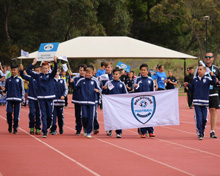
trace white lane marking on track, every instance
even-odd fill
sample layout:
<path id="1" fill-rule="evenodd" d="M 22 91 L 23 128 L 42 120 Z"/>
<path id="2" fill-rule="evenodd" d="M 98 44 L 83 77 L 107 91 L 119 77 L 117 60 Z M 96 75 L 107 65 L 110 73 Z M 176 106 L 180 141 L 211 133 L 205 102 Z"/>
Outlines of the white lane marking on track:
<path id="1" fill-rule="evenodd" d="M 160 126 L 160 128 L 167 128 L 168 129 L 177 131 L 190 134 L 196 134 L 191 132 L 186 131 L 173 128 L 171 128 L 164 126 Z M 187 123 L 195 125 L 195 123 L 183 121 L 180 121 L 180 123 Z M 65 112 L 64 113 L 71 115 L 73 114 L 66 112 Z M 135 133 L 136 132 L 134 132 L 130 130 L 125 130 L 128 131 Z M 220 139 L 215 139 L 213 140 L 218 140 L 219 142 Z M 100 121 L 98 122 L 104 124 L 104 122 L 100 122 Z"/>
<path id="2" fill-rule="evenodd" d="M 183 170 L 177 168 L 167 164 L 154 159 L 138 153 L 134 151 L 124 148 L 114 144 L 100 139 L 96 137 L 93 137 L 93 138 L 109 145 L 111 145 L 115 147 L 126 151 L 141 157 L 152 161 L 165 166 L 178 171 L 184 173 L 188 175 L 194 176 L 194 174 L 192 174 Z M 63 126 L 69 129 L 74 131 L 74 129 L 70 127 L 66 126 Z"/>
<path id="3" fill-rule="evenodd" d="M 36 137 L 32 135 L 31 135 L 26 131 L 20 127 L 19 128 L 19 129 L 36 140 L 41 143 L 53 150 L 66 158 L 78 165 L 92 174 L 96 176 L 100 176 L 99 174 L 93 171 L 87 167 L 77 161 L 72 158 L 68 156 L 62 152 L 53 147 L 45 142 L 44 142 Z M 2 119 L 7 120 L 2 116 L 0 116 Z"/>

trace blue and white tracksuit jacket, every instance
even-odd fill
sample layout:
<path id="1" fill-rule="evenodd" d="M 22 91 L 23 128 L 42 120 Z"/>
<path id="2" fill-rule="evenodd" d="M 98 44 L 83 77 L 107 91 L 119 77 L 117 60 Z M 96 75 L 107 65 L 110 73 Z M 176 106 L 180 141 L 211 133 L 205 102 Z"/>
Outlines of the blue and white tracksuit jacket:
<path id="1" fill-rule="evenodd" d="M 29 101 L 29 127 L 32 128 L 40 129 L 41 122 L 40 121 L 40 116 L 39 107 L 37 99 L 37 91 L 38 87 L 37 85 L 37 81 L 34 79 L 29 75 L 25 75 L 23 71 L 20 71 L 20 74 L 22 78 L 28 81 L 29 81 L 29 83 L 28 87 L 29 87 L 28 97 L 27 97 Z M 35 115 L 36 117 L 36 123 L 35 120 Z"/>
<path id="2" fill-rule="evenodd" d="M 195 113 L 195 118 L 197 134 L 200 135 L 204 135 L 204 131 L 206 126 L 208 113 L 209 99 L 209 91 L 210 85 L 216 85 L 216 77 L 215 75 L 211 78 L 208 76 L 203 76 L 202 78 L 198 76 L 195 78 L 193 80 L 192 84 L 188 84 L 189 91 L 190 90 L 193 94 L 193 102 Z"/>
<path id="3" fill-rule="evenodd" d="M 135 92 L 145 92 L 154 91 L 154 83 L 152 78 L 148 76 L 147 77 L 139 76 L 135 78 L 134 81 L 133 88 Z M 140 131 L 141 134 L 146 134 L 147 132 L 150 133 L 154 133 L 154 128 L 152 127 L 147 127 L 145 128 L 141 128 L 137 131 Z M 138 86 L 135 88 L 136 83 Z"/>
<path id="4" fill-rule="evenodd" d="M 49 128 L 51 124 L 52 115 L 54 106 L 53 105 L 53 98 L 54 100 L 56 96 L 55 93 L 55 85 L 54 78 L 57 72 L 57 63 L 54 63 L 54 68 L 51 73 L 44 74 L 42 73 L 39 74 L 32 71 L 33 66 L 32 64 L 27 68 L 27 72 L 31 77 L 37 81 L 38 88 L 37 89 L 37 98 L 39 103 L 41 119 L 42 123 L 42 131 L 45 136 L 47 133 L 47 128 Z"/>
<path id="5" fill-rule="evenodd" d="M 105 90 L 106 94 L 128 94 L 127 89 L 125 85 L 122 81 L 118 80 L 120 81 L 114 80 L 113 80 L 106 82 L 105 86 L 106 85 L 107 87 L 106 92 Z M 116 132 L 116 134 L 121 134 L 122 132 L 122 130 L 121 129 L 117 129 Z"/>
<path id="6" fill-rule="evenodd" d="M 12 76 L 7 79 L 6 82 L 5 87 L 7 106 L 6 105 L 7 117 L 7 123 L 10 125 L 12 125 L 12 114 L 14 110 L 14 123 L 13 128 L 16 129 L 18 128 L 18 125 L 20 117 L 21 103 L 24 99 L 25 93 L 23 80 L 19 77 L 16 75 L 17 76 Z"/>
<path id="7" fill-rule="evenodd" d="M 101 91 L 97 79 L 93 78 L 87 79 L 89 78 L 83 78 L 79 79 L 76 85 L 77 89 L 80 89 L 80 98 L 78 102 L 80 105 L 81 103 L 82 113 L 82 123 L 84 128 L 87 133 L 91 133 L 91 130 L 92 132 L 94 126 L 93 123 L 94 123 L 95 109 L 97 102 L 97 94 L 94 89 L 98 89 L 100 93 Z"/>
<path id="8" fill-rule="evenodd" d="M 54 99 L 54 103 L 53 120 L 51 130 L 53 132 L 55 131 L 57 127 L 56 122 L 57 116 L 58 118 L 58 124 L 60 129 L 62 128 L 64 124 L 63 107 L 65 104 L 65 100 L 66 99 L 62 100 L 61 99 L 62 96 L 66 97 L 68 93 L 68 89 L 66 83 L 64 79 L 54 78 L 55 86 L 55 90 L 56 98 Z"/>

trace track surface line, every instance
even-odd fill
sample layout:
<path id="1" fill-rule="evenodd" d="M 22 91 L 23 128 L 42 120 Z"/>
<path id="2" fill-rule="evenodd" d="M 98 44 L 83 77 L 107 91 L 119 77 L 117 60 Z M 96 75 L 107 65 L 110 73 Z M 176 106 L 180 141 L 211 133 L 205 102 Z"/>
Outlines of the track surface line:
<path id="1" fill-rule="evenodd" d="M 18 128 L 25 133 L 39 142 L 43 144 L 49 148 L 53 150 L 59 154 L 73 162 L 78 165 L 92 174 L 96 176 L 100 176 L 99 174 L 93 171 L 87 167 L 77 161 L 72 158 L 68 156 L 62 152 L 53 147 L 45 142 L 44 142 L 33 135 L 31 135 L 25 130 L 20 127 Z M 0 114 L 0 116 L 3 120 L 7 120 L 2 116 Z"/>
<path id="2" fill-rule="evenodd" d="M 117 145 L 103 140 L 96 137 L 92 137 L 95 139 L 107 144 L 118 148 L 128 152 L 136 155 L 149 160 L 165 166 L 178 171 L 191 176 L 193 176 L 195 175 L 188 172 L 182 170 L 167 164 L 154 159 L 138 153 L 134 151 L 127 149 L 123 147 L 121 147 Z M 73 128 L 66 126 L 65 127 L 74 131 L 75 131 Z"/>

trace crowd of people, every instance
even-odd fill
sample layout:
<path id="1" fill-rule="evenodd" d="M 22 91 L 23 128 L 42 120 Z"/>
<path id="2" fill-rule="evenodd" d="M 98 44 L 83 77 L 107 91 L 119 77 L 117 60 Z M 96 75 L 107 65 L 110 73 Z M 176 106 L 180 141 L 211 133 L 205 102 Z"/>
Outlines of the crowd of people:
<path id="1" fill-rule="evenodd" d="M 52 70 L 49 62 L 43 62 L 41 66 L 37 65 L 37 59 L 34 59 L 32 64 L 24 71 L 22 63 L 19 68 L 15 65 L 9 67 L 3 66 L 0 76 L 1 85 L 1 94 L 6 94 L 6 105 L 8 129 L 9 133 L 16 134 L 19 124 L 21 105 L 21 101 L 25 107 L 28 103 L 29 109 L 29 122 L 30 134 L 42 135 L 43 139 L 48 136 L 48 131 L 53 135 L 57 135 L 57 122 L 59 129 L 59 133 L 63 134 L 64 119 L 63 112 L 68 105 L 68 88 L 73 89 L 72 101 L 75 105 L 75 123 L 76 137 L 82 134 L 88 138 L 92 138 L 92 134 L 99 134 L 99 124 L 97 114 L 97 109 L 99 105 L 102 110 L 101 94 L 124 94 L 138 92 L 158 91 L 168 89 L 174 89 L 178 82 L 170 69 L 167 78 L 163 65 L 157 65 L 156 71 L 149 70 L 148 64 L 141 64 L 139 68 L 140 71 L 137 77 L 134 72 L 130 70 L 127 74 L 124 69 L 117 67 L 113 69 L 112 63 L 108 62 L 102 62 L 100 69 L 96 70 L 93 65 L 87 65 L 83 64 L 79 65 L 77 74 L 73 74 L 71 70 L 68 71 L 69 77 L 57 64 L 57 57 L 54 57 L 54 65 Z M 212 53 L 206 53 L 206 66 L 199 66 L 195 76 L 193 75 L 194 71 L 191 66 L 188 70 L 188 74 L 184 79 L 184 85 L 187 93 L 188 101 L 188 106 L 195 109 L 195 115 L 198 138 L 203 140 L 207 116 L 207 106 L 209 106 L 211 117 L 211 129 L 210 138 L 218 138 L 215 134 L 217 119 L 217 110 L 219 103 L 219 99 L 217 85 L 220 74 L 218 68 L 212 64 L 214 59 Z M 155 137 L 154 127 L 147 127 L 138 129 L 141 138 L 151 137 Z M 122 138 L 122 129 L 116 129 L 116 138 Z M 112 136 L 112 130 L 106 132 L 108 136 Z M 210 69 L 207 74 L 206 67 Z"/>

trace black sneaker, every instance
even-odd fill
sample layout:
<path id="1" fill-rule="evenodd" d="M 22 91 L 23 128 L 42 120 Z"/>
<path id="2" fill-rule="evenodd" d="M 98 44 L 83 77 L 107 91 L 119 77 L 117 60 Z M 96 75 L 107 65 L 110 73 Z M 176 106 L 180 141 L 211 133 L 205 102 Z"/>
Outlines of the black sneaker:
<path id="1" fill-rule="evenodd" d="M 198 140 L 203 140 L 203 135 L 198 135 Z"/>
<path id="2" fill-rule="evenodd" d="M 77 131 L 76 134 L 76 136 L 80 136 L 81 135 L 80 131 Z"/>
<path id="3" fill-rule="evenodd" d="M 211 132 L 210 134 L 210 138 L 217 138 L 217 137 L 214 132 Z"/>
<path id="4" fill-rule="evenodd" d="M 12 133 L 12 126 L 13 125 L 9 124 L 8 131 L 10 133 Z"/>
<path id="5" fill-rule="evenodd" d="M 112 136 L 112 130 L 108 130 L 110 131 L 105 131 L 107 132 L 107 136 Z"/>
<path id="6" fill-rule="evenodd" d="M 13 134 L 17 134 L 17 129 L 14 129 Z"/>
<path id="7" fill-rule="evenodd" d="M 45 132 L 42 137 L 43 138 L 47 138 L 47 134 Z"/>
<path id="8" fill-rule="evenodd" d="M 60 134 L 63 134 L 63 128 L 60 128 L 59 131 Z"/>

